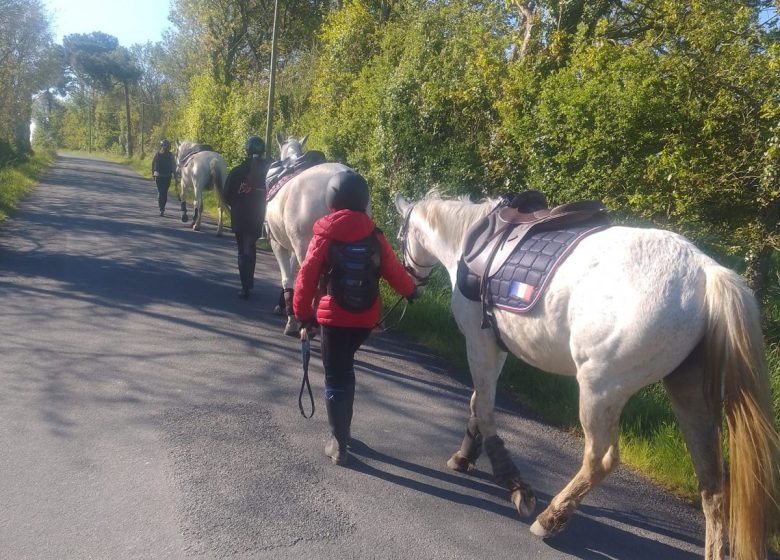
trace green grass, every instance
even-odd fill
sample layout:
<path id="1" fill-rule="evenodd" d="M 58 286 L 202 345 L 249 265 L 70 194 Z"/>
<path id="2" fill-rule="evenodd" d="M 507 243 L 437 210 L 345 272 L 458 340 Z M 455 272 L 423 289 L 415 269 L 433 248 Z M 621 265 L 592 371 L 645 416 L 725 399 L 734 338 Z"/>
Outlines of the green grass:
<path id="1" fill-rule="evenodd" d="M 50 154 L 40 154 L 32 157 L 27 162 L 20 165 L 12 165 L 0 168 L 0 222 L 6 220 L 12 211 L 23 197 L 29 191 L 36 185 L 43 174 L 51 165 L 54 157 Z"/>

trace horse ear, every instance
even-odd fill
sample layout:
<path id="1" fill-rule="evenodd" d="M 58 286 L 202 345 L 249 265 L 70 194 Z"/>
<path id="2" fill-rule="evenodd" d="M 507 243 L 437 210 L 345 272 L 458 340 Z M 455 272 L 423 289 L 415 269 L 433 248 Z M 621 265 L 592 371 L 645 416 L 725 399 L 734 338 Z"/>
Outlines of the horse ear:
<path id="1" fill-rule="evenodd" d="M 401 193 L 396 193 L 394 197 L 394 202 L 397 209 L 400 215 L 404 216 L 410 207 L 410 203 L 405 199 Z"/>
<path id="2" fill-rule="evenodd" d="M 300 140 L 300 144 L 301 148 L 303 148 L 307 140 L 309 135 L 307 134 Z"/>
<path id="3" fill-rule="evenodd" d="M 285 139 L 281 132 L 279 131 L 277 131 L 276 136 L 276 138 L 280 148 L 285 143 Z"/>

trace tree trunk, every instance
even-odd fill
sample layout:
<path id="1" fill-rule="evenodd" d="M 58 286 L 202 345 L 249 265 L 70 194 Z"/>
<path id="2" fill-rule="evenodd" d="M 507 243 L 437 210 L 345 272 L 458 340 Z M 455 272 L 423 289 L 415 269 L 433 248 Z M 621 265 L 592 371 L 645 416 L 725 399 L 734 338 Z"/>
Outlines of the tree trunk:
<path id="1" fill-rule="evenodd" d="M 516 44 L 512 57 L 513 60 L 521 60 L 525 58 L 531 38 L 534 24 L 535 8 L 535 1 L 526 2 L 521 0 L 515 0 L 513 2 L 519 13 L 517 20 L 518 35 L 522 29 L 522 39 L 519 44 Z"/>
<path id="2" fill-rule="evenodd" d="M 763 305 L 767 295 L 770 278 L 770 272 L 771 257 L 776 248 L 770 243 L 765 243 L 756 247 L 748 261 L 745 273 L 746 281 L 758 300 L 759 305 Z M 780 198 L 776 198 L 769 206 L 761 221 L 762 231 L 766 233 L 762 240 L 776 239 L 778 224 L 780 220 Z"/>
<path id="3" fill-rule="evenodd" d="M 129 84 L 127 80 L 123 81 L 125 95 L 126 115 L 126 130 L 127 134 L 126 139 L 126 155 L 131 158 L 133 154 L 132 146 L 131 129 L 130 97 L 129 96 Z"/>

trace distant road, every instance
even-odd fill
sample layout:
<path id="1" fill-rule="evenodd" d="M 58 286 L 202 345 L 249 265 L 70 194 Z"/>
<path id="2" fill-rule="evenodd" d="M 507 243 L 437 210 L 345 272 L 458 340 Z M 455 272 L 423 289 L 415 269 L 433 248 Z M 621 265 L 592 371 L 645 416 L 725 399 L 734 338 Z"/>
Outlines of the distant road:
<path id="1" fill-rule="evenodd" d="M 61 158 L 0 232 L 0 559 L 177 559 L 184 558 L 297 559 L 567 559 L 688 560 L 702 557 L 703 527 L 701 514 L 622 468 L 591 494 L 561 537 L 542 542 L 527 531 L 532 519 L 520 519 L 502 489 L 491 483 L 487 458 L 480 459 L 475 477 L 449 471 L 444 463 L 459 446 L 468 412 L 467 377 L 406 339 L 376 334 L 360 353 L 353 433 L 358 442 L 349 468 L 333 467 L 323 454 L 327 423 L 323 404 L 322 372 L 315 342 L 311 371 L 318 409 L 312 421 L 299 416 L 297 401 L 301 373 L 298 341 L 281 335 L 282 319 L 270 313 L 278 293 L 278 274 L 272 254 L 260 253 L 254 298 L 246 302 L 235 297 L 238 281 L 233 237 L 216 238 L 214 223 L 195 233 L 179 221 L 175 194 L 167 217 L 159 217 L 153 184 L 118 164 L 72 156 Z M 532 420 L 511 403 L 502 402 L 497 415 L 498 427 L 526 480 L 533 486 L 542 508 L 578 469 L 583 442 Z"/>

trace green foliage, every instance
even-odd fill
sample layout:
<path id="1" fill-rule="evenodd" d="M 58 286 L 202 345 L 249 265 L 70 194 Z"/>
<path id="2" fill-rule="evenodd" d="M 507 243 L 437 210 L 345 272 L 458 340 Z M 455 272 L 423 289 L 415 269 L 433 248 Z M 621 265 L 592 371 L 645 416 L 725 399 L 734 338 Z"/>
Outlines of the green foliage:
<path id="1" fill-rule="evenodd" d="M 53 158 L 50 153 L 43 152 L 28 159 L 25 163 L 17 165 L 9 165 L 0 167 L 0 222 L 4 221 L 10 214 L 17 204 L 30 189 L 36 185 L 39 179 L 51 164 Z"/>
<path id="2" fill-rule="evenodd" d="M 58 79 L 58 51 L 52 46 L 49 20 L 43 2 L 39 0 L 3 0 L 0 4 L 0 96 L 0 166 L 25 160 L 31 152 L 29 127 L 32 110 L 32 98 L 35 93 L 55 84 Z"/>

